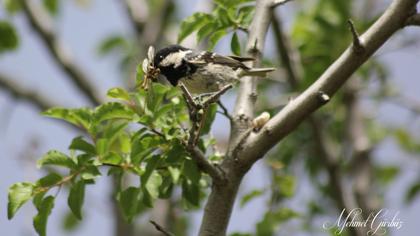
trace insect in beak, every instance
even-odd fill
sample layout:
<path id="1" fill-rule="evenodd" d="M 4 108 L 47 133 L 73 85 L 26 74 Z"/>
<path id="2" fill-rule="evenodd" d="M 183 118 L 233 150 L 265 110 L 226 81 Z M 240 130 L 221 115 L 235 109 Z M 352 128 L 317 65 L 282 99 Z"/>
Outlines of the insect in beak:
<path id="1" fill-rule="evenodd" d="M 153 46 L 150 46 L 148 50 L 148 54 L 147 58 L 143 60 L 142 67 L 142 69 L 144 73 L 144 79 L 141 85 L 141 88 L 147 91 L 150 85 L 150 81 L 155 82 L 156 82 L 160 72 L 159 68 L 155 67 L 154 62 L 154 60 L 155 50 Z"/>

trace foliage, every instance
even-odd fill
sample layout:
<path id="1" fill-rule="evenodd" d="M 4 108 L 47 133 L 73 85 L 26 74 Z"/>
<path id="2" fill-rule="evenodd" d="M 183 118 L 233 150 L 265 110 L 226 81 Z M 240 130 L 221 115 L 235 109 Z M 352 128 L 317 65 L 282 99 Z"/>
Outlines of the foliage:
<path id="1" fill-rule="evenodd" d="M 238 35 L 238 31 L 247 29 L 252 19 L 255 8 L 250 0 L 229 0 L 231 1 L 216 0 L 214 10 L 210 13 L 197 12 L 187 18 L 181 23 L 180 30 L 178 37 L 178 42 L 182 42 L 185 38 L 194 32 L 196 32 L 197 38 L 197 42 L 200 42 L 208 37 L 208 49 L 212 50 L 220 39 L 232 31 L 231 46 L 232 52 L 236 55 L 240 55 L 241 53 L 240 43 Z"/>
<path id="2" fill-rule="evenodd" d="M 13 25 L 6 21 L 0 20 L 0 53 L 16 49 L 19 45 L 19 41 L 17 33 Z"/>
<path id="3" fill-rule="evenodd" d="M 120 100 L 105 103 L 95 108 L 79 108 L 75 109 L 59 108 L 53 108 L 42 113 L 49 117 L 63 120 L 82 129 L 86 132 L 86 136 L 79 136 L 74 138 L 69 146 L 69 155 L 54 149 L 48 152 L 37 162 L 39 168 L 48 166 L 63 169 L 60 174 L 52 172 L 34 183 L 17 183 L 10 187 L 9 195 L 8 218 L 12 218 L 23 204 L 32 198 L 38 212 L 34 220 L 34 226 L 39 235 L 45 235 L 48 216 L 54 206 L 55 197 L 48 194 L 52 188 L 69 185 L 68 204 L 69 208 L 75 217 L 81 221 L 83 214 L 82 208 L 84 200 L 86 186 L 95 183 L 96 179 L 102 175 L 102 168 L 108 168 L 108 175 L 114 175 L 121 180 L 123 175 L 131 174 L 137 176 L 141 182 L 139 186 L 120 187 L 116 197 L 120 205 L 125 218 L 130 222 L 133 218 L 147 207 L 153 207 L 154 201 L 158 198 L 167 198 L 171 196 L 175 186 L 181 186 L 184 206 L 188 208 L 199 206 L 202 194 L 202 189 L 208 186 L 207 179 L 198 168 L 185 149 L 184 143 L 188 135 L 183 127 L 187 127 L 189 122 L 186 106 L 177 88 L 171 88 L 155 83 L 148 92 L 140 91 L 130 93 L 121 88 L 109 89 L 108 96 Z M 200 141 L 202 150 L 206 150 L 211 141 L 205 141 L 207 136 L 203 136 Z"/>

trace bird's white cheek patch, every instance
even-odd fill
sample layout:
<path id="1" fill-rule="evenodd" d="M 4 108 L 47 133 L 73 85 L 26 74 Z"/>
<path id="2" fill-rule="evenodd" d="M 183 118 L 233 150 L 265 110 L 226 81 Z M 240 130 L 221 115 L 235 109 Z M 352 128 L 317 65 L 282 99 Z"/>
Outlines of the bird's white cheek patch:
<path id="1" fill-rule="evenodd" d="M 168 66 L 172 66 L 175 68 L 179 67 L 182 63 L 182 61 L 185 57 L 185 55 L 190 53 L 193 51 L 189 50 L 186 50 L 188 51 L 180 51 L 173 53 L 170 54 L 163 59 L 160 63 L 160 65 L 164 67 Z"/>

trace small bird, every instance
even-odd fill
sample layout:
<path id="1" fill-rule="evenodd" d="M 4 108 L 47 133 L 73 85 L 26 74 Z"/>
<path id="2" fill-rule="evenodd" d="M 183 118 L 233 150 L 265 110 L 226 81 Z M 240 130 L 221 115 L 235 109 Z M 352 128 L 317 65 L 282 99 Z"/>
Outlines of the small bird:
<path id="1" fill-rule="evenodd" d="M 276 68 L 251 68 L 245 65 L 243 62 L 255 60 L 249 57 L 229 56 L 223 56 L 212 52 L 204 51 L 197 51 L 177 45 L 171 45 L 158 51 L 154 57 L 153 65 L 160 70 L 160 75 L 163 75 L 164 79 L 172 85 L 177 86 L 179 82 L 183 83 L 190 93 L 197 95 L 217 92 L 225 86 L 229 84 L 235 84 L 242 76 L 251 76 L 266 77 L 267 73 L 274 71 Z M 162 82 L 162 77 L 158 79 Z"/>

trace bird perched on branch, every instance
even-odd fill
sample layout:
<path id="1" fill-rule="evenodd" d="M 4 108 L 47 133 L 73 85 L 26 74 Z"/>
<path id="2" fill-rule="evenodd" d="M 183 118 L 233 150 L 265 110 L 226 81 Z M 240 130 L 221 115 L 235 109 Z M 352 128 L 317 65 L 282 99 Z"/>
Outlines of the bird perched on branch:
<path id="1" fill-rule="evenodd" d="M 214 53 L 206 51 L 197 51 L 177 45 L 172 45 L 158 51 L 155 55 L 153 61 L 154 66 L 160 70 L 160 77 L 164 76 L 159 80 L 164 79 L 172 85 L 177 86 L 179 82 L 182 82 L 192 94 L 198 94 L 213 93 L 218 91 L 228 84 L 235 84 L 242 76 L 249 76 L 266 77 L 268 73 L 274 71 L 276 68 L 251 68 L 245 65 L 244 62 L 251 61 L 255 58 L 234 56 L 224 56 Z"/>

